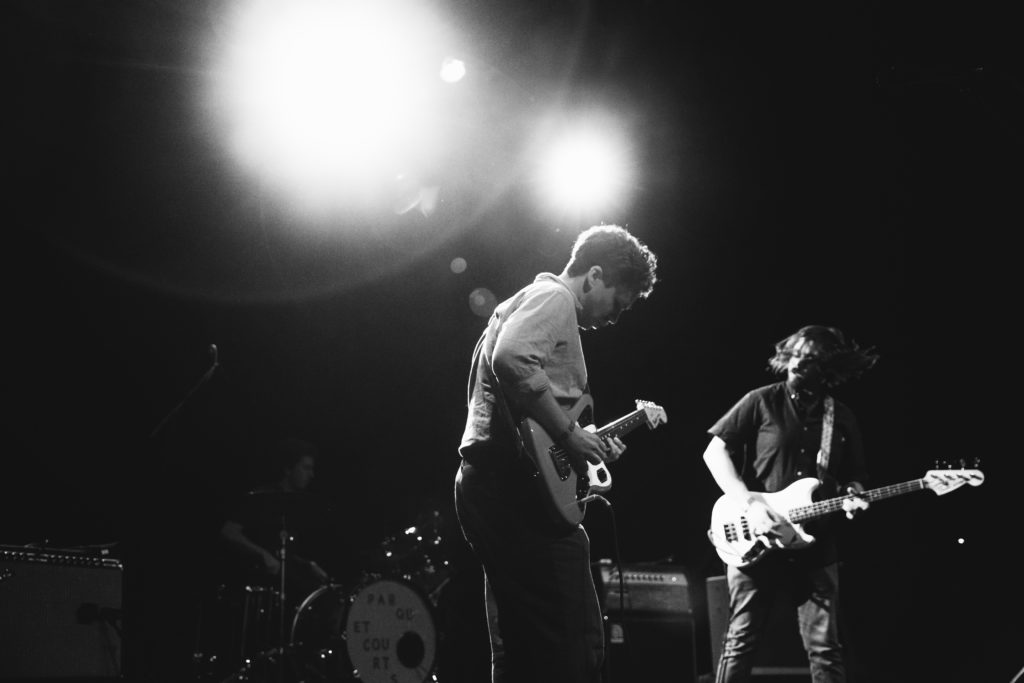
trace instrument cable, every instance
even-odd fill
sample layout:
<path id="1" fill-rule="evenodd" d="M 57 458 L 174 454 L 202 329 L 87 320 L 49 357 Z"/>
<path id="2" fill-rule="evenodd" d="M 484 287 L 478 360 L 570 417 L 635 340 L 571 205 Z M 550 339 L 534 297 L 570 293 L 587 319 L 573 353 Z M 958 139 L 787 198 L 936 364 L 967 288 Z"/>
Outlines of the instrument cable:
<path id="1" fill-rule="evenodd" d="M 589 502 L 594 501 L 601 502 L 608 511 L 610 516 L 614 558 L 612 568 L 612 577 L 617 574 L 619 587 L 618 596 L 618 612 L 620 616 L 625 616 L 625 584 L 616 518 L 614 509 L 610 501 L 597 494 L 592 494 L 584 498 L 581 502 Z M 608 634 L 609 638 L 605 645 L 605 658 L 604 667 L 607 674 L 604 680 L 608 683 L 612 683 L 611 656 L 611 642 L 612 634 L 610 628 Z M 630 641 L 623 632 L 622 642 L 624 646 L 626 661 L 630 662 Z"/>

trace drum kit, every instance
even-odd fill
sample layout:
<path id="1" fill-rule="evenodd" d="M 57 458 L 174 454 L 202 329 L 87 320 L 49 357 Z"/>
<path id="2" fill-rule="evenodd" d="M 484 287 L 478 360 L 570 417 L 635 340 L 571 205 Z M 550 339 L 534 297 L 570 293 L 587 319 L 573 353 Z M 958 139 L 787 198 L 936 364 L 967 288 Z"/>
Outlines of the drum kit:
<path id="1" fill-rule="evenodd" d="M 435 616 L 441 591 L 451 577 L 451 567 L 443 555 L 440 512 L 432 511 L 419 517 L 414 525 L 382 541 L 370 554 L 371 571 L 364 571 L 355 587 L 330 582 L 320 586 L 298 603 L 283 600 L 284 580 L 279 588 L 246 586 L 230 610 L 235 620 L 230 675 L 215 677 L 219 682 L 250 681 L 257 683 L 424 683 L 437 680 L 435 673 L 438 638 Z"/>

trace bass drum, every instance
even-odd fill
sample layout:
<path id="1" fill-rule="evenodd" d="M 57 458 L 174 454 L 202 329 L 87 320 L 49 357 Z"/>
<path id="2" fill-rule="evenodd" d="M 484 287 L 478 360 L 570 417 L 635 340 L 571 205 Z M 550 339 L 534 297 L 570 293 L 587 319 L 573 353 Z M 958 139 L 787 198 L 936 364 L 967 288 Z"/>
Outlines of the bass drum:
<path id="1" fill-rule="evenodd" d="M 343 630 L 349 603 L 349 596 L 342 586 L 331 584 L 318 588 L 305 599 L 296 612 L 292 626 L 290 637 L 292 664 L 299 681 L 308 677 L 321 681 L 354 681 L 351 664 L 348 660 Z"/>
<path id="2" fill-rule="evenodd" d="M 437 646 L 436 627 L 431 605 L 418 588 L 406 580 L 378 578 L 362 585 L 352 597 L 348 606 L 345 622 L 345 644 L 352 672 L 361 681 L 367 683 L 426 683 L 434 670 Z"/>

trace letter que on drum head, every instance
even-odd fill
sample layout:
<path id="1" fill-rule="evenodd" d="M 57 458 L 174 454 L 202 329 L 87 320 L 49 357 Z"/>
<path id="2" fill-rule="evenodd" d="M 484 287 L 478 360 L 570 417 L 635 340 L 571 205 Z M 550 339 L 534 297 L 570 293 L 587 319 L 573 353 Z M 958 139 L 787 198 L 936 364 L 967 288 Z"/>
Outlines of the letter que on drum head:
<path id="1" fill-rule="evenodd" d="M 353 597 L 346 621 L 346 647 L 356 675 L 365 683 L 425 683 L 433 671 L 436 651 L 436 630 L 430 605 L 413 586 L 403 581 L 388 579 L 380 579 L 363 586 Z"/>

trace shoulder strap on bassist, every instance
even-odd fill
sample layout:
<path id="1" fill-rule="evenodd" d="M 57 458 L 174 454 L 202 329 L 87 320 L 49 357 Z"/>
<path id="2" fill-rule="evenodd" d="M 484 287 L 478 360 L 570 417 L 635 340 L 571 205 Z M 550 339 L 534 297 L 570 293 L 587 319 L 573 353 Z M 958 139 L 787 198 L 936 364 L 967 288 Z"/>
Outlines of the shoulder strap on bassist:
<path id="1" fill-rule="evenodd" d="M 821 443 L 817 457 L 817 470 L 818 478 L 821 482 L 825 480 L 828 470 L 834 422 L 834 400 L 832 396 L 826 395 L 824 399 L 823 424 L 822 429 Z"/>

